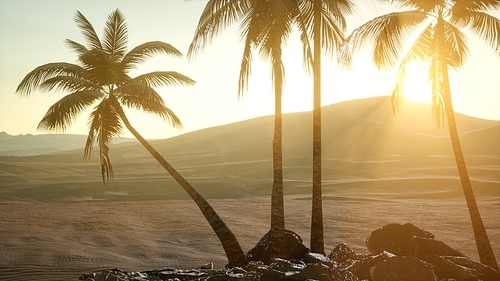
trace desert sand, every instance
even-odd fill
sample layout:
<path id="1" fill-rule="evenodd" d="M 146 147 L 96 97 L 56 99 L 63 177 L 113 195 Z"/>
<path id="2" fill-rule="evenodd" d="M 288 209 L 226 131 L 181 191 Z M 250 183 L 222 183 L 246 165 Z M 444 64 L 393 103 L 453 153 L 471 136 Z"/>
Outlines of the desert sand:
<path id="1" fill-rule="evenodd" d="M 194 203 L 188 200 L 155 200 L 154 201 L 8 204 L 0 204 L 0 250 L 0 280 L 77 280 L 81 273 L 88 273 L 110 268 L 119 268 L 130 271 L 167 267 L 193 268 L 211 262 L 221 269 L 227 262 L 220 244 Z M 358 253 L 368 253 L 365 244 L 365 238 L 374 230 L 386 224 L 410 222 L 433 233 L 437 238 L 474 259 L 478 260 L 466 206 L 462 200 L 392 199 L 383 200 L 325 200 L 324 209 L 326 250 L 330 251 L 339 243 L 345 242 Z M 250 198 L 246 199 L 219 199 L 210 201 L 238 238 L 243 249 L 247 251 L 256 244 L 269 227 L 269 198 Z M 288 196 L 286 202 L 287 228 L 298 232 L 308 246 L 309 240 L 310 199 Z M 499 199 L 481 198 L 480 207 L 496 256 L 500 256 L 500 224 Z"/>
<path id="2" fill-rule="evenodd" d="M 220 243 L 194 203 L 188 199 L 185 193 L 137 142 L 112 145 L 110 157 L 114 167 L 114 180 L 103 186 L 101 182 L 97 152 L 89 161 L 83 161 L 82 149 L 32 156 L 0 156 L 0 280 L 77 280 L 79 275 L 113 267 L 133 271 L 165 267 L 193 268 L 213 261 L 217 268 L 225 267 L 226 260 Z M 323 161 L 324 218 L 326 251 L 330 251 L 339 243 L 346 243 L 358 253 L 366 253 L 365 240 L 372 231 L 389 223 L 411 223 L 434 234 L 438 239 L 474 259 L 478 259 L 470 222 L 446 129 L 435 127 L 429 105 L 406 104 L 399 115 L 393 115 L 388 96 L 342 103 L 324 108 Z M 244 251 L 249 251 L 269 229 L 272 176 L 271 146 L 273 117 L 269 116 L 190 133 L 169 139 L 152 141 L 152 145 L 208 200 L 236 235 Z M 479 119 L 457 114 L 460 136 L 474 190 L 485 225 L 498 261 L 500 257 L 500 122 Z M 284 162 L 286 227 L 302 235 L 305 245 L 309 245 L 311 166 L 311 112 L 284 115 Z M 30 155 L 16 150 L 14 155 Z"/>

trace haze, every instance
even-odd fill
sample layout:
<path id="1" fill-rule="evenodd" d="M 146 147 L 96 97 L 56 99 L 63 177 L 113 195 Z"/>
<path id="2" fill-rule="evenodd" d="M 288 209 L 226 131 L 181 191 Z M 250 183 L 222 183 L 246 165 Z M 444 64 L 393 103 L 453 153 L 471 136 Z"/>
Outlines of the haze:
<path id="1" fill-rule="evenodd" d="M 76 62 L 76 55 L 66 48 L 63 41 L 68 38 L 83 43 L 82 37 L 73 20 L 75 12 L 79 10 L 92 22 L 99 34 L 107 16 L 112 10 L 119 8 L 125 16 L 129 31 L 129 47 L 153 40 L 166 41 L 186 53 L 205 2 L 177 0 L 163 1 L 123 1 L 118 4 L 114 1 L 50 1 L 25 1 L 1 0 L 0 8 L 0 130 L 13 135 L 45 133 L 36 130 L 38 123 L 50 105 L 60 98 L 62 94 L 35 94 L 26 100 L 15 94 L 16 86 L 28 72 L 40 65 L 51 62 Z M 139 71 L 150 71 L 154 69 L 175 70 L 197 80 L 197 85 L 190 87 L 172 87 L 159 89 L 166 99 L 168 105 L 181 119 L 185 129 L 177 132 L 156 118 L 137 112 L 129 112 L 130 119 L 146 138 L 164 138 L 191 131 L 261 116 L 273 114 L 274 104 L 268 64 L 257 59 L 254 63 L 248 93 L 239 101 L 237 95 L 237 78 L 242 49 L 236 25 L 221 34 L 195 61 L 189 62 L 185 59 L 158 58 L 147 63 Z M 500 88 L 500 63 L 491 49 L 471 36 L 470 41 L 471 52 L 466 67 L 460 70 L 460 76 L 452 72 L 452 92 L 456 111 L 468 115 L 486 119 L 499 120 Z M 372 67 L 370 59 L 361 55 L 352 70 L 339 70 L 332 60 L 323 60 L 323 105 L 330 104 L 345 100 L 390 94 L 394 81 L 394 72 L 379 73 Z M 312 86 L 310 78 L 303 69 L 301 48 L 298 36 L 292 36 L 285 49 L 286 80 L 283 105 L 285 112 L 307 111 L 312 109 Z M 376 1 L 357 1 L 356 17 L 350 17 L 348 23 L 349 31 L 371 18 L 388 11 L 388 7 Z M 429 102 L 430 98 L 426 88 L 426 75 L 418 65 L 408 79 L 408 88 L 405 95 L 414 101 Z M 66 133 L 87 134 L 86 118 L 84 114 Z"/>

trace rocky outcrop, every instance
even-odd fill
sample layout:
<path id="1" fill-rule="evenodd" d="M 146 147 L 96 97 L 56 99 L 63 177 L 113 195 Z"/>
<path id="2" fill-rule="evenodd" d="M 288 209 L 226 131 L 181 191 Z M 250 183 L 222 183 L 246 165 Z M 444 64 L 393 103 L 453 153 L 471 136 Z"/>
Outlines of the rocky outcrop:
<path id="1" fill-rule="evenodd" d="M 238 267 L 225 270 L 213 269 L 210 263 L 197 269 L 187 270 L 168 268 L 135 272 L 127 272 L 117 269 L 113 269 L 96 273 L 81 275 L 80 280 L 90 281 L 105 280 L 167 280 L 228 281 L 240 280 L 251 281 L 302 281 L 309 280 L 332 281 L 485 281 L 500 281 L 500 273 L 492 268 L 466 257 L 461 253 L 442 242 L 434 239 L 434 235 L 411 224 L 390 224 L 372 232 L 366 243 L 372 255 L 357 254 L 347 245 L 343 243 L 336 246 L 328 256 L 310 252 L 303 244 L 299 235 L 291 231 L 287 231 L 286 237 L 288 253 L 286 258 L 270 258 L 269 250 L 270 246 L 269 233 L 265 235 L 247 255 L 250 261 L 245 267 Z"/>
<path id="2" fill-rule="evenodd" d="M 300 236 L 296 233 L 289 230 L 285 230 L 285 251 L 283 259 L 291 260 L 293 259 L 297 260 L 301 260 L 309 251 L 307 247 L 303 245 L 303 241 Z M 261 261 L 265 264 L 271 264 L 271 243 L 270 232 L 267 232 L 256 245 L 256 246 L 249 251 L 246 256 L 249 261 Z"/>

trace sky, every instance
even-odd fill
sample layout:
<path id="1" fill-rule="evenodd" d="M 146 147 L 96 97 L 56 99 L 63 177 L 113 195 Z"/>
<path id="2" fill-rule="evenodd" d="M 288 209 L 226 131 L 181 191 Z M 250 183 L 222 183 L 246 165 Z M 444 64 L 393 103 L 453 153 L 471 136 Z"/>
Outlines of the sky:
<path id="1" fill-rule="evenodd" d="M 199 0 L 146 0 L 0 0 L 0 130 L 13 135 L 51 133 L 37 130 L 37 125 L 49 107 L 62 97 L 65 93 L 37 92 L 26 98 L 16 94 L 16 88 L 25 75 L 38 66 L 52 62 L 65 62 L 76 63 L 76 55 L 63 44 L 66 38 L 82 43 L 86 43 L 74 21 L 76 11 L 81 11 L 93 25 L 97 33 L 101 35 L 107 16 L 117 8 L 124 14 L 128 26 L 129 50 L 142 43 L 159 40 L 172 44 L 185 55 L 193 37 L 198 21 L 206 2 Z M 177 71 L 197 81 L 196 85 L 158 88 L 168 107 L 178 115 L 185 127 L 181 130 L 176 130 L 154 116 L 132 110 L 126 111 L 133 126 L 146 138 L 166 138 L 187 132 L 273 114 L 274 110 L 274 101 L 269 64 L 255 55 L 248 90 L 242 98 L 238 98 L 237 89 L 239 69 L 243 47 L 238 30 L 239 25 L 235 25 L 222 32 L 195 60 L 162 56 L 148 61 L 131 75 L 160 70 Z M 451 73 L 452 92 L 455 112 L 485 119 L 500 120 L 500 58 L 485 44 L 467 32 L 471 53 L 467 63 L 460 71 Z M 342 101 L 390 94 L 394 85 L 395 71 L 376 71 L 366 53 L 360 52 L 350 70 L 337 67 L 333 58 L 324 57 L 323 62 L 322 104 L 326 105 Z M 312 80 L 303 67 L 302 51 L 298 35 L 294 32 L 284 48 L 285 80 L 283 108 L 284 113 L 312 110 Z M 428 89 L 425 67 L 415 64 L 410 70 L 405 83 L 405 97 L 416 102 L 430 103 L 430 93 Z M 387 13 L 395 9 L 374 0 L 366 1 L 357 0 L 354 14 L 348 17 L 348 33 L 361 24 L 379 15 Z M 67 131 L 57 133 L 87 134 L 88 112 L 84 112 Z M 500 10 L 490 13 L 500 19 Z M 124 137 L 131 137 L 130 133 L 124 132 Z"/>

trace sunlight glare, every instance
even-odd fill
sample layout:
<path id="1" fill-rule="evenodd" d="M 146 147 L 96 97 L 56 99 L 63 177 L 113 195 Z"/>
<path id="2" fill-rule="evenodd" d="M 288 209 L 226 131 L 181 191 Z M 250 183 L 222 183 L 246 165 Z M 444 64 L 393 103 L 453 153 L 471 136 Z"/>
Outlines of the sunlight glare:
<path id="1" fill-rule="evenodd" d="M 431 104 L 431 86 L 428 80 L 428 77 L 426 69 L 423 64 L 415 62 L 407 65 L 407 72 L 403 82 L 403 98 L 414 102 Z"/>

